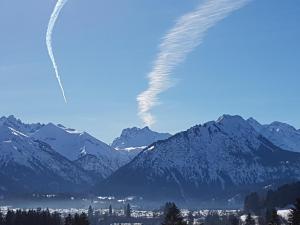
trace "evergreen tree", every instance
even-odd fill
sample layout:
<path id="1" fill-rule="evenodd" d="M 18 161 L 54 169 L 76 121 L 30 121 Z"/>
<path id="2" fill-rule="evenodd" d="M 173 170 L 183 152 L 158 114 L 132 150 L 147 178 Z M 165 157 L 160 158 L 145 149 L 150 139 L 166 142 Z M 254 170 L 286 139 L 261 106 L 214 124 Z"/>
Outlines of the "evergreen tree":
<path id="1" fill-rule="evenodd" d="M 230 214 L 228 218 L 228 220 L 230 225 L 239 225 L 239 220 L 237 216 L 233 214 Z"/>
<path id="2" fill-rule="evenodd" d="M 249 213 L 246 218 L 245 223 L 245 225 L 255 225 L 255 221 L 251 215 L 251 213 Z"/>
<path id="3" fill-rule="evenodd" d="M 193 212 L 191 211 L 189 211 L 188 216 L 188 224 L 190 225 L 194 223 L 194 219 Z"/>
<path id="4" fill-rule="evenodd" d="M 266 221 L 266 217 L 264 216 L 259 216 L 257 219 L 257 223 L 260 225 L 267 225 Z"/>
<path id="5" fill-rule="evenodd" d="M 258 215 L 260 214 L 261 206 L 261 201 L 258 194 L 255 191 L 247 196 L 246 197 L 244 203 L 244 210 L 247 212 L 252 212 Z"/>
<path id="6" fill-rule="evenodd" d="M 129 203 L 128 203 L 126 207 L 125 208 L 125 216 L 127 217 L 131 217 L 131 207 Z"/>
<path id="7" fill-rule="evenodd" d="M 62 220 L 60 214 L 58 212 L 54 212 L 52 215 L 52 217 L 53 225 L 61 225 L 62 224 Z"/>
<path id="8" fill-rule="evenodd" d="M 74 217 L 73 218 L 73 225 L 80 225 L 80 217 L 78 213 L 75 213 Z"/>
<path id="9" fill-rule="evenodd" d="M 22 218 L 22 211 L 21 210 L 17 210 L 15 213 L 14 225 L 23 225 L 24 222 Z"/>
<path id="10" fill-rule="evenodd" d="M 163 208 L 162 209 L 164 213 L 162 214 L 166 215 L 170 209 L 171 208 L 173 207 L 174 203 L 170 202 L 167 202 Z"/>
<path id="11" fill-rule="evenodd" d="M 175 204 L 176 203 L 166 203 L 165 209 L 164 212 L 164 220 L 162 224 L 163 225 L 186 225 L 186 224 L 183 220 L 183 218 L 180 211 Z"/>
<path id="12" fill-rule="evenodd" d="M 204 224 L 207 225 L 221 225 L 221 219 L 218 213 L 213 211 L 210 211 L 206 217 L 205 216 L 205 220 Z"/>
<path id="13" fill-rule="evenodd" d="M 300 225 L 300 198 L 298 198 L 295 203 L 293 208 L 292 208 L 290 213 L 289 218 L 288 220 L 290 225 Z"/>
<path id="14" fill-rule="evenodd" d="M 109 214 L 111 217 L 113 213 L 112 206 L 111 204 L 109 207 Z"/>
<path id="15" fill-rule="evenodd" d="M 64 225 L 73 225 L 74 223 L 73 219 L 71 215 L 72 214 L 67 214 L 69 215 L 65 218 Z"/>
<path id="16" fill-rule="evenodd" d="M 96 210 L 94 214 L 94 223 L 97 225 L 101 218 L 101 215 L 99 210 Z"/>
<path id="17" fill-rule="evenodd" d="M 90 205 L 88 209 L 88 219 L 91 224 L 93 224 L 94 211 L 91 205 Z"/>
<path id="18" fill-rule="evenodd" d="M 89 223 L 87 215 L 85 213 L 81 213 L 79 217 L 79 224 L 75 224 L 78 225 L 89 225 Z"/>
<path id="19" fill-rule="evenodd" d="M 272 209 L 270 213 L 269 214 L 269 218 L 266 218 L 266 220 L 268 225 L 280 225 L 280 219 L 277 213 L 277 210 L 276 209 Z"/>
<path id="20" fill-rule="evenodd" d="M 14 223 L 15 213 L 13 211 L 9 210 L 8 210 L 6 215 L 5 218 L 5 224 L 8 225 L 14 225 Z"/>
<path id="21" fill-rule="evenodd" d="M 0 210 L 0 225 L 5 225 L 4 216 L 2 212 Z"/>
<path id="22" fill-rule="evenodd" d="M 266 224 L 267 224 L 271 221 L 272 215 L 272 210 L 269 208 L 267 208 L 265 214 L 265 221 L 264 219 L 265 223 Z"/>

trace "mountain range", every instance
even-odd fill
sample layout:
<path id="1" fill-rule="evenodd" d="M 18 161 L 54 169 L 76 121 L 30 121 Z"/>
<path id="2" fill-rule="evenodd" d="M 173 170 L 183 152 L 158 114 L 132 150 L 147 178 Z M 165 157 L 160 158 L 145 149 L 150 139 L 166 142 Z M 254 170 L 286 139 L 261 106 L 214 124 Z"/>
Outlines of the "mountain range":
<path id="1" fill-rule="evenodd" d="M 143 129 L 135 128 L 131 128 L 125 129 L 127 134 L 129 142 L 123 141 L 127 144 L 128 148 L 122 149 L 115 144 L 116 148 L 104 143 L 96 138 L 85 132 L 80 132 L 74 129 L 67 128 L 60 124 L 56 125 L 52 123 L 44 124 L 39 123 L 31 124 L 27 124 L 18 119 L 13 116 L 0 117 L 0 180 L 1 178 L 0 192 L 6 193 L 11 192 L 21 193 L 34 192 L 78 192 L 92 189 L 95 184 L 111 175 L 116 170 L 130 161 L 137 154 L 141 151 L 143 147 L 134 145 L 131 148 L 129 144 L 138 143 L 142 143 L 146 146 L 152 143 L 150 139 L 155 140 L 162 139 L 162 134 L 152 131 L 148 128 Z M 120 140 L 123 136 L 116 139 Z M 143 141 L 141 137 L 146 138 Z M 149 136 L 145 135 L 145 131 Z"/>
<path id="2" fill-rule="evenodd" d="M 217 198 L 229 199 L 233 197 L 270 184 L 288 182 L 300 179 L 300 154 L 282 149 L 274 144 L 259 132 L 246 120 L 239 116 L 224 115 L 217 120 L 193 127 L 183 132 L 178 133 L 168 139 L 151 144 L 129 163 L 119 169 L 104 181 L 101 188 L 103 193 L 123 196 L 132 195 L 144 196 L 149 199 L 177 199 L 185 201 L 192 201 L 193 199 L 210 200 Z"/>
<path id="3" fill-rule="evenodd" d="M 2 125 L 0 125 L 0 192 L 6 193 L 35 192 L 76 192 L 86 190 L 88 186 L 94 183 L 90 175 L 82 169 L 55 151 L 47 144 L 41 141 L 35 140 L 13 128 Z"/>
<path id="4" fill-rule="evenodd" d="M 264 126 L 252 118 L 246 120 L 239 116 L 224 115 L 217 120 L 198 125 L 174 135 L 152 131 L 149 127 L 141 128 L 125 128 L 110 146 L 85 132 L 81 132 L 52 123 L 44 124 L 39 123 L 27 124 L 12 116 L 0 118 L 0 189 L 0 193 L 65 192 L 85 192 L 92 189 L 97 194 L 103 194 L 119 196 L 141 196 L 147 199 L 179 199 L 184 201 L 199 200 L 228 199 L 271 184 L 280 184 L 300 179 L 300 131 L 285 123 L 275 122 Z"/>

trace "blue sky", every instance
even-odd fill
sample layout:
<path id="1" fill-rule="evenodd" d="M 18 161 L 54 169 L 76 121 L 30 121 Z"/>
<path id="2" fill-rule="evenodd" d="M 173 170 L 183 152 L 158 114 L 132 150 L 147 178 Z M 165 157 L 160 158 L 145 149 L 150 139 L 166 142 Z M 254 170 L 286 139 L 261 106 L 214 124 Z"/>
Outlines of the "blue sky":
<path id="1" fill-rule="evenodd" d="M 67 106 L 63 101 L 45 45 L 45 35 L 49 18 L 55 4 L 56 0 L 1 0 L 0 5 L 0 91 L 0 115 L 13 114 L 27 122 L 39 121 L 60 123 L 81 130 L 86 130 L 100 139 L 109 142 L 120 133 L 123 128 L 143 125 L 137 114 L 136 96 L 147 87 L 147 75 L 150 71 L 162 37 L 174 24 L 176 19 L 197 7 L 202 0 L 153 0 L 149 1 L 139 0 L 69 0 L 62 12 L 54 30 L 53 47 L 68 100 Z M 251 116 L 264 123 L 277 120 L 289 123 L 300 129 L 300 75 L 300 43 L 300 1 L 296 0 L 281 1 L 265 0 L 253 0 L 250 4 L 231 15 L 209 30 L 203 43 L 191 53 L 183 64 L 179 65 L 172 75 L 175 86 L 160 96 L 161 104 L 153 110 L 157 120 L 152 129 L 160 131 L 176 132 L 206 121 L 215 119 L 223 114 L 239 114 L 246 118 Z"/>

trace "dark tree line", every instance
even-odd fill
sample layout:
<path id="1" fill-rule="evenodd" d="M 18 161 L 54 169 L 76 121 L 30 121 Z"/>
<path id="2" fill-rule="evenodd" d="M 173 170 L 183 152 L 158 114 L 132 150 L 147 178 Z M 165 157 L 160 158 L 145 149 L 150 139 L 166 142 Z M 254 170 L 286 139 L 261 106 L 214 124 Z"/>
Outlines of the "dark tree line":
<path id="1" fill-rule="evenodd" d="M 295 203 L 293 208 L 292 208 L 290 213 L 289 218 L 288 220 L 290 225 L 300 225 L 300 198 L 298 198 Z"/>
<path id="2" fill-rule="evenodd" d="M 8 210 L 5 216 L 1 212 L 0 224 L 3 225 L 62 225 L 62 220 L 61 216 L 57 213 L 51 213 L 47 210 L 42 211 L 40 210 L 28 210 L 30 211 L 18 210 L 16 211 Z"/>
<path id="3" fill-rule="evenodd" d="M 89 223 L 86 214 L 83 213 L 79 215 L 80 214 L 76 214 L 73 216 L 69 215 L 65 218 L 62 218 L 60 214 L 56 212 L 52 213 L 49 212 L 49 210 L 18 210 L 16 211 L 8 210 L 5 216 L 1 211 L 0 214 L 0 225 L 89 225 Z"/>
<path id="4" fill-rule="evenodd" d="M 180 211 L 174 203 L 168 202 L 170 203 L 166 203 L 165 207 L 163 209 L 163 220 L 162 225 L 187 225 L 194 224 L 194 217 L 192 211 L 190 211 L 185 222 L 182 216 Z M 240 224 L 239 215 L 232 214 L 228 215 L 220 215 L 216 212 L 211 210 L 205 218 L 204 223 L 203 221 L 202 225 L 238 225 Z M 250 217 L 248 218 L 250 222 L 245 225 L 256 225 L 252 223 L 253 219 L 250 214 Z"/>
<path id="5" fill-rule="evenodd" d="M 240 221 L 238 216 L 234 214 L 226 215 L 220 215 L 216 212 L 212 211 L 213 212 L 209 212 L 207 216 L 206 216 L 204 221 L 204 225 L 239 225 Z"/>
<path id="6" fill-rule="evenodd" d="M 73 217 L 70 213 L 64 220 L 64 225 L 88 225 L 90 224 L 87 216 L 85 213 L 78 214 L 76 213 Z"/>
<path id="7" fill-rule="evenodd" d="M 270 210 L 277 207 L 282 208 L 288 205 L 290 205 L 294 203 L 295 199 L 297 199 L 300 195 L 300 182 L 297 182 L 293 183 L 280 186 L 276 191 L 270 190 L 265 194 L 255 192 L 250 194 L 245 198 L 244 205 L 244 209 L 245 211 L 254 213 L 258 215 L 265 212 L 266 209 Z"/>
<path id="8" fill-rule="evenodd" d="M 279 225 L 283 224 L 294 225 L 300 225 L 300 198 L 297 198 L 294 204 L 294 206 L 290 211 L 289 218 L 288 216 L 288 221 L 286 221 L 281 217 L 278 214 L 276 208 L 272 208 L 270 209 L 268 208 L 264 210 L 264 214 L 260 212 L 258 219 L 258 224 L 261 225 Z M 247 222 L 246 220 L 246 225 L 252 225 L 248 223 Z M 250 212 L 249 215 L 251 215 Z M 248 215 L 247 219 L 249 217 Z"/>

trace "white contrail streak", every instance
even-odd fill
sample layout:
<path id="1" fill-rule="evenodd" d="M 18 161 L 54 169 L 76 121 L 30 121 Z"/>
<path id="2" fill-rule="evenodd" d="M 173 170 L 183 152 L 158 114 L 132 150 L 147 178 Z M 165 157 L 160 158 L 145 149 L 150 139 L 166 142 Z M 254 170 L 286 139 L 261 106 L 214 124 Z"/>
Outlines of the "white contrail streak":
<path id="1" fill-rule="evenodd" d="M 47 30 L 46 39 L 46 43 L 48 51 L 48 53 L 52 62 L 55 72 L 56 77 L 60 87 L 64 100 L 67 104 L 67 101 L 61 79 L 59 74 L 58 69 L 53 52 L 52 45 L 52 37 L 53 29 L 60 13 L 67 0 L 58 0 L 52 13 L 49 21 Z"/>
<path id="2" fill-rule="evenodd" d="M 158 104 L 158 95 L 170 87 L 170 83 L 169 76 L 174 69 L 179 63 L 183 62 L 188 53 L 189 53 L 196 47 L 201 44 L 208 29 L 212 27 L 231 13 L 245 5 L 250 0 L 205 0 L 203 4 L 202 4 L 195 10 L 182 16 L 171 30 L 169 30 L 162 40 L 158 54 L 151 72 L 148 74 L 149 81 L 149 85 L 148 89 L 140 94 L 137 98 L 139 111 L 139 115 L 147 126 L 151 126 L 155 121 L 155 120 L 151 113 L 151 109 Z"/>

